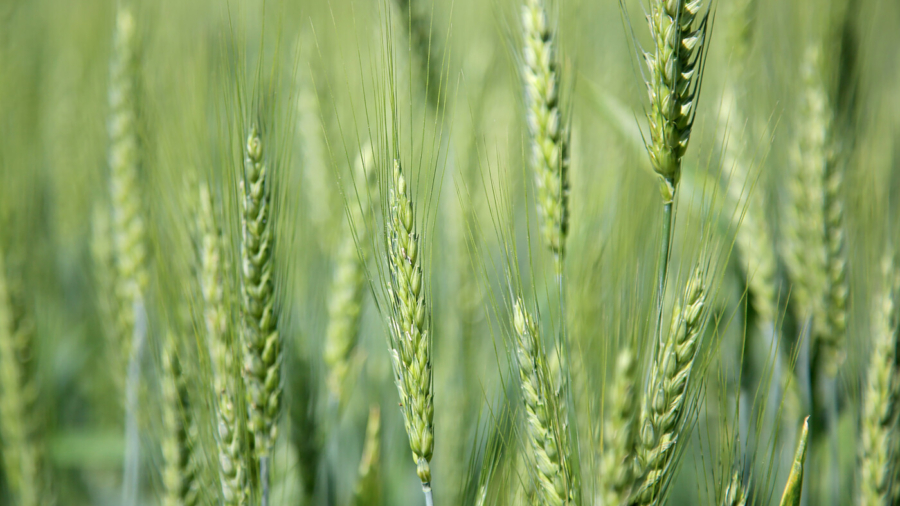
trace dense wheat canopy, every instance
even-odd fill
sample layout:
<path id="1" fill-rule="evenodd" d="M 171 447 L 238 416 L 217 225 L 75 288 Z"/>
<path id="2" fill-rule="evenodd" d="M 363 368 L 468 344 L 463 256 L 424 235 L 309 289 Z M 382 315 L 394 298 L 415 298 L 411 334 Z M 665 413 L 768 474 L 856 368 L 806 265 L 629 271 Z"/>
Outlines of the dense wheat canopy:
<path id="1" fill-rule="evenodd" d="M 900 505 L 900 150 L 900 3 L 880 0 L 172 0 L 0 0 L 0 506 L 187 506 L 431 506 Z"/>

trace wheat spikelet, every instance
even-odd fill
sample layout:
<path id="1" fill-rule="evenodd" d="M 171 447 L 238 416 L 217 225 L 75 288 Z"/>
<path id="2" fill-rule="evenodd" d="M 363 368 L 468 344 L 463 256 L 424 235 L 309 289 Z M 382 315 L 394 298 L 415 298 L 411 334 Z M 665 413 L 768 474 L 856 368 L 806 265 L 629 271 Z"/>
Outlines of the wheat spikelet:
<path id="1" fill-rule="evenodd" d="M 555 392 L 551 383 L 549 365 L 541 345 L 536 326 L 525 308 L 523 300 L 519 299 L 514 304 L 515 353 L 519 371 L 520 387 L 525 406 L 526 426 L 526 438 L 529 442 L 531 463 L 537 467 L 534 473 L 537 483 L 537 493 L 541 503 L 554 506 L 573 503 L 575 497 L 570 465 L 567 461 L 568 455 L 563 434 L 564 428 L 560 426 L 560 415 Z"/>
<path id="2" fill-rule="evenodd" d="M 28 363 L 33 353 L 33 324 L 13 302 L 13 289 L 7 281 L 4 261 L 0 254 L 0 433 L 3 443 L 3 468 L 7 484 L 17 505 L 24 506 L 37 506 L 53 503 L 44 486 L 43 453 L 38 440 L 37 425 L 41 420 L 35 418 L 34 409 L 38 394 L 37 387 L 28 371 Z"/>
<path id="3" fill-rule="evenodd" d="M 695 114 L 695 107 L 701 79 L 698 75 L 702 68 L 708 14 L 698 17 L 701 6 L 701 0 L 652 0 L 648 20 L 653 41 L 653 51 L 646 51 L 644 55 L 649 71 L 648 87 L 650 106 L 648 113 L 650 140 L 647 146 L 653 168 L 661 178 L 661 192 L 665 203 L 672 202 L 681 173 L 682 158 L 687 148 Z"/>
<path id="4" fill-rule="evenodd" d="M 601 504 L 605 506 L 619 506 L 625 504 L 634 479 L 631 462 L 633 457 L 634 443 L 634 426 L 636 410 L 636 397 L 635 386 L 636 362 L 630 348 L 624 348 L 617 356 L 613 380 L 609 393 L 608 403 L 604 414 L 603 423 L 599 484 L 599 492 L 601 496 Z"/>
<path id="5" fill-rule="evenodd" d="M 108 123 L 109 139 L 109 180 L 112 209 L 112 238 L 115 268 L 115 286 L 119 346 L 122 362 L 119 366 L 123 371 L 131 356 L 132 340 L 137 319 L 142 318 L 144 295 L 148 277 L 146 269 L 145 228 L 142 216 L 142 202 L 138 178 L 138 148 L 135 106 L 136 45 L 135 22 L 129 9 L 121 7 L 117 15 L 109 93 L 110 114 Z"/>
<path id="6" fill-rule="evenodd" d="M 281 339 L 277 327 L 277 318 L 274 305 L 274 274 L 273 270 L 274 232 L 271 209 L 271 176 L 265 163 L 262 140 L 257 128 L 253 127 L 248 135 L 243 178 L 240 182 L 243 201 L 241 254 L 242 258 L 241 280 L 242 292 L 243 347 L 244 351 L 242 369 L 247 400 L 248 418 L 248 429 L 253 435 L 257 458 L 268 457 L 277 434 L 276 419 L 279 413 L 281 392 Z"/>
<path id="7" fill-rule="evenodd" d="M 165 491 L 162 503 L 166 506 L 193 506 L 200 503 L 200 488 L 198 472 L 192 451 L 195 440 L 191 437 L 191 431 L 196 431 L 196 427 L 192 426 L 186 381 L 177 354 L 177 342 L 174 334 L 169 332 L 163 344 L 161 359 L 161 385 L 162 401 L 161 405 L 163 421 L 162 455 L 164 461 L 162 475 Z"/>
<path id="8" fill-rule="evenodd" d="M 745 506 L 747 503 L 746 491 L 744 486 L 741 481 L 741 472 L 738 470 L 733 473 L 731 480 L 725 490 L 722 505 L 725 506 Z"/>
<path id="9" fill-rule="evenodd" d="M 358 475 L 352 502 L 352 506 L 375 506 L 381 503 L 380 459 L 381 449 L 380 439 L 381 435 L 381 422 L 380 409 L 376 404 L 370 407 L 366 430 L 366 436 L 363 451 L 358 469 Z"/>
<path id="10" fill-rule="evenodd" d="M 897 276 L 889 256 L 884 262 L 882 276 L 888 286 L 879 292 L 873 301 L 872 346 L 866 379 L 860 433 L 860 471 L 858 497 L 858 505 L 886 505 L 890 496 L 891 481 L 896 457 L 890 454 L 894 451 L 891 439 L 896 438 L 897 405 L 898 399 L 898 375 L 896 360 L 898 310 L 893 283 Z"/>
<path id="11" fill-rule="evenodd" d="M 701 272 L 699 268 L 691 276 L 685 289 L 683 298 L 673 310 L 673 318 L 668 335 L 660 338 L 651 366 L 648 384 L 644 394 L 641 412 L 641 426 L 636 451 L 636 469 L 640 481 L 631 502 L 638 505 L 649 505 L 658 500 L 674 457 L 687 408 L 688 385 L 694 364 L 704 317 L 706 295 Z"/>
<path id="12" fill-rule="evenodd" d="M 526 0 L 521 10 L 524 41 L 524 64 L 522 70 L 525 88 L 527 120 L 530 134 L 530 162 L 535 175 L 537 194 L 537 204 L 543 240 L 555 256 L 558 268 L 564 254 L 569 218 L 568 200 L 569 196 L 568 170 L 569 166 L 568 131 L 561 117 L 559 106 L 559 93 L 560 79 L 553 33 L 551 32 L 543 0 Z"/>
<path id="13" fill-rule="evenodd" d="M 370 237 L 374 202 L 369 198 L 377 194 L 373 155 L 371 146 L 367 145 L 362 148 L 355 165 L 355 181 L 361 182 L 359 186 L 351 188 L 350 194 L 353 198 L 348 199 L 348 217 L 343 226 L 338 247 L 335 271 L 332 281 L 328 309 L 328 324 L 325 338 L 324 357 L 328 370 L 327 384 L 331 394 L 339 406 L 343 406 L 349 394 L 346 382 L 353 365 L 352 355 L 356 347 L 359 331 L 359 322 L 366 280 L 365 263 L 371 248 Z"/>
<path id="14" fill-rule="evenodd" d="M 432 371 L 431 339 L 426 326 L 429 317 L 426 303 L 424 282 L 420 260 L 420 238 L 415 229 L 415 218 L 406 180 L 402 173 L 399 161 L 395 160 L 393 164 L 392 183 L 389 194 L 389 237 L 388 260 L 390 275 L 389 297 L 391 304 L 391 352 L 396 383 L 399 394 L 405 426 L 417 471 L 427 498 L 431 498 L 431 472 L 430 465 L 434 444 L 433 419 L 434 415 Z"/>
<path id="15" fill-rule="evenodd" d="M 219 476 L 224 504 L 228 506 L 235 506 L 247 504 L 245 464 L 242 453 L 242 433 L 235 409 L 237 398 L 237 386 L 234 380 L 234 364 L 225 298 L 225 264 L 221 233 L 216 223 L 212 197 L 206 184 L 200 184 L 199 190 L 198 222 L 201 236 L 200 265 L 199 269 L 206 342 L 211 360 L 215 405 L 216 427 L 215 433 L 218 452 Z"/>

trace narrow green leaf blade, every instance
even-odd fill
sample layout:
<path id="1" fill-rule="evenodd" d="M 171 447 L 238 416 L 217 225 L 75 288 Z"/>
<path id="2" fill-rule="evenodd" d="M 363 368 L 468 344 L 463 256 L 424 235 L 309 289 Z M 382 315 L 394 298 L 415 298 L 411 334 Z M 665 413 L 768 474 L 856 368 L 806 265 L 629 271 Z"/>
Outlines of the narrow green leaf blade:
<path id="1" fill-rule="evenodd" d="M 780 506 L 799 506 L 801 498 L 803 477 L 809 427 L 808 416 L 804 421 L 803 427 L 795 454 L 790 474 L 788 479 L 781 499 Z"/>

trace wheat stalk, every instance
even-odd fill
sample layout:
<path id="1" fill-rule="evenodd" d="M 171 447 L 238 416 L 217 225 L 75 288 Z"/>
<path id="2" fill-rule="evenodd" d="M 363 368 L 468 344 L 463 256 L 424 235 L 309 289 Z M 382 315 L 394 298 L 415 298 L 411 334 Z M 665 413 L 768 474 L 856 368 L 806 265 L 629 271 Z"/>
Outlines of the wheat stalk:
<path id="1" fill-rule="evenodd" d="M 193 506 L 199 504 L 201 491 L 197 466 L 193 454 L 195 439 L 191 437 L 196 428 L 192 426 L 191 412 L 188 402 L 188 388 L 178 356 L 177 343 L 174 333 L 169 332 L 163 344 L 161 359 L 162 370 L 160 375 L 162 399 L 161 404 L 164 434 L 161 442 L 163 459 L 162 477 L 165 491 L 162 503 L 166 506 Z"/>
<path id="2" fill-rule="evenodd" d="M 523 64 L 522 71 L 525 88 L 527 122 L 530 134 L 530 163 L 534 172 L 537 192 L 537 204 L 543 240 L 554 254 L 558 270 L 565 252 L 565 244 L 568 231 L 569 213 L 568 205 L 569 193 L 568 171 L 569 167 L 568 130 L 561 116 L 559 105 L 560 78 L 553 32 L 550 28 L 543 0 L 526 0 L 521 10 L 523 33 Z"/>
<path id="3" fill-rule="evenodd" d="M 243 338 L 243 375 L 248 414 L 247 429 L 253 436 L 254 450 L 259 462 L 259 474 L 262 487 L 262 504 L 266 505 L 268 497 L 268 458 L 277 435 L 276 421 L 279 414 L 282 389 L 281 373 L 282 353 L 282 342 L 277 326 L 277 315 L 275 310 L 273 253 L 275 228 L 273 223 L 271 193 L 272 178 L 264 159 L 263 143 L 258 130 L 254 125 L 247 138 L 243 176 L 240 186 L 243 201 L 241 254 L 242 262 L 241 274 Z"/>
<path id="4" fill-rule="evenodd" d="M 575 498 L 571 467 L 568 461 L 568 449 L 565 443 L 564 428 L 559 425 L 561 419 L 557 397 L 550 379 L 551 375 L 547 359 L 543 350 L 537 328 L 524 307 L 524 303 L 520 297 L 513 306 L 515 338 L 515 353 L 519 371 L 520 388 L 525 407 L 526 425 L 526 435 L 531 452 L 531 462 L 536 466 L 535 475 L 539 496 L 543 504 L 555 506 L 574 503 Z"/>
<path id="5" fill-rule="evenodd" d="M 226 506 L 241 506 L 247 504 L 245 461 L 242 452 L 243 445 L 242 433 L 234 406 L 238 399 L 237 386 L 233 372 L 235 371 L 225 298 L 225 263 L 221 233 L 216 224 L 213 201 L 207 185 L 201 184 L 199 188 L 199 212 L 198 221 L 201 235 L 200 280 L 207 345 L 211 359 L 215 403 L 216 433 L 220 480 L 223 499 Z"/>
<path id="6" fill-rule="evenodd" d="M 599 485 L 599 492 L 601 496 L 601 504 L 605 506 L 619 506 L 625 504 L 634 479 L 632 467 L 636 405 L 635 379 L 636 369 L 636 362 L 630 348 L 625 348 L 618 353 L 612 384 L 609 390 L 607 407 L 604 413 L 603 422 Z"/>
<path id="7" fill-rule="evenodd" d="M 389 200 L 388 260 L 390 276 L 389 296 L 391 304 L 391 356 L 406 430 L 419 477 L 429 506 L 432 501 L 430 461 L 432 457 L 434 445 L 433 419 L 434 415 L 433 395 L 431 338 L 426 326 L 429 317 L 420 257 L 421 250 L 420 238 L 415 229 L 415 218 L 407 183 L 398 160 L 394 160 Z"/>
<path id="8" fill-rule="evenodd" d="M 34 352 L 34 325 L 21 310 L 17 311 L 13 299 L 13 289 L 7 281 L 3 258 L 0 254 L 0 435 L 3 441 L 3 468 L 7 484 L 17 505 L 24 506 L 37 506 L 52 502 L 45 489 L 42 450 L 38 441 L 37 426 L 41 421 L 35 418 L 34 408 L 38 397 L 37 386 L 28 371 L 28 363 Z"/>
<path id="9" fill-rule="evenodd" d="M 809 431 L 808 416 L 804 421 L 799 441 L 795 453 L 790 473 L 780 502 L 780 506 L 799 506 L 801 502 L 804 469 Z"/>
<path id="10" fill-rule="evenodd" d="M 860 475 L 858 483 L 858 504 L 863 505 L 887 504 L 891 491 L 891 481 L 896 457 L 890 454 L 895 451 L 892 439 L 896 438 L 896 427 L 899 377 L 896 362 L 898 310 L 893 282 L 898 277 L 888 256 L 883 265 L 882 279 L 887 280 L 887 288 L 880 291 L 873 302 L 872 345 L 863 401 L 860 435 Z"/>
<path id="11" fill-rule="evenodd" d="M 649 379 L 643 398 L 641 413 L 641 426 L 636 451 L 636 474 L 639 478 L 638 486 L 631 501 L 637 505 L 649 505 L 658 500 L 671 470 L 671 464 L 675 456 L 684 419 L 691 404 L 687 401 L 689 383 L 694 365 L 706 308 L 706 295 L 701 271 L 698 267 L 688 281 L 683 297 L 674 308 L 671 326 L 667 336 L 659 340 L 651 365 Z"/>
<path id="12" fill-rule="evenodd" d="M 381 486 L 380 460 L 381 448 L 380 438 L 381 434 L 381 420 L 380 409 L 376 404 L 370 407 L 366 430 L 366 434 L 364 446 L 358 469 L 358 475 L 352 502 L 352 506 L 373 506 L 380 504 Z"/>
<path id="13" fill-rule="evenodd" d="M 347 206 L 348 215 L 342 230 L 338 247 L 335 271 L 331 284 L 328 308 L 328 325 L 326 331 L 324 349 L 324 360 L 328 368 L 327 384 L 331 394 L 339 406 L 343 406 L 349 394 L 347 380 L 354 363 L 352 358 L 360 332 L 359 324 L 366 279 L 365 266 L 371 247 L 370 237 L 375 203 L 370 197 L 377 196 L 377 191 L 372 148 L 367 145 L 362 148 L 355 165 L 355 180 L 361 183 L 359 187 L 353 186 L 351 194 L 356 196 L 355 202 L 349 198 Z"/>

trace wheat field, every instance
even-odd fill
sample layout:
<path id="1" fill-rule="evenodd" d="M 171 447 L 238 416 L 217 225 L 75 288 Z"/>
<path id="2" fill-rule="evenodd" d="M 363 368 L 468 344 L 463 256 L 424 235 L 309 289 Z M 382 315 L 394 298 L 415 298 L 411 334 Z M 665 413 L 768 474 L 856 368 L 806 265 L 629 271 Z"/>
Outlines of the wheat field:
<path id="1" fill-rule="evenodd" d="M 900 157 L 892 143 L 900 139 L 900 3 L 885 0 L 344 0 L 6 0 L 0 11 L 0 505 L 328 506 L 439 505 L 655 506 L 664 505 L 900 505 Z"/>

